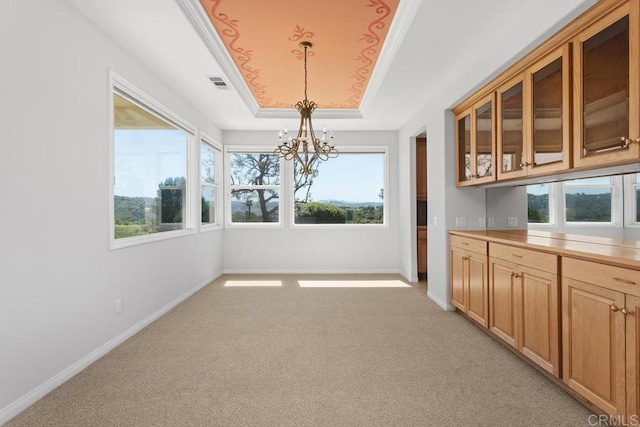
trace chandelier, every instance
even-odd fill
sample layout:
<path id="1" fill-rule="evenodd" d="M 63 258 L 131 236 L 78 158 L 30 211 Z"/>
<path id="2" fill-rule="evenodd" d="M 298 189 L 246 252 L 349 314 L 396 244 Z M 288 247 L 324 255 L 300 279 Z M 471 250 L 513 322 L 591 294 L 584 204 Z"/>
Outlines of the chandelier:
<path id="1" fill-rule="evenodd" d="M 279 132 L 280 143 L 273 153 L 287 160 L 295 160 L 300 166 L 299 172 L 306 176 L 312 174 L 314 165 L 318 160 L 323 161 L 337 157 L 339 153 L 333 144 L 333 135 L 331 131 L 327 136 L 327 131 L 324 127 L 321 139 L 316 138 L 311 121 L 311 115 L 317 107 L 316 103 L 307 99 L 307 50 L 313 46 L 310 42 L 306 41 L 299 43 L 304 52 L 304 100 L 298 102 L 295 106 L 300 114 L 300 125 L 296 138 L 289 136 L 287 128 Z"/>

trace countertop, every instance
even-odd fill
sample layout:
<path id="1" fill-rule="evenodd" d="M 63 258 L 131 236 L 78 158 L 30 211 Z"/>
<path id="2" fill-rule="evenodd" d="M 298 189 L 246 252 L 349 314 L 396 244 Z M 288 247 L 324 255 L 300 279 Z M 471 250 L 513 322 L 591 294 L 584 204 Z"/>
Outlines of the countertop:
<path id="1" fill-rule="evenodd" d="M 482 230 L 472 231 L 450 230 L 450 234 L 529 249 L 580 259 L 605 263 L 612 265 L 640 270 L 640 242 L 606 238 L 528 230 Z"/>

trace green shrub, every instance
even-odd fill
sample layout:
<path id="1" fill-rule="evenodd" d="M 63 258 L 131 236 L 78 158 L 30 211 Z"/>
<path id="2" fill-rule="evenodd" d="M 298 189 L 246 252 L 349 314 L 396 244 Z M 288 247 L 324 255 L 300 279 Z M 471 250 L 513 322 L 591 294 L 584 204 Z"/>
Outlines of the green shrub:
<path id="1" fill-rule="evenodd" d="M 296 204 L 296 212 L 297 214 L 296 223 L 309 224 L 339 224 L 346 223 L 347 216 L 344 210 L 340 208 L 330 204 L 314 202 L 310 202 L 306 203 L 300 203 Z"/>

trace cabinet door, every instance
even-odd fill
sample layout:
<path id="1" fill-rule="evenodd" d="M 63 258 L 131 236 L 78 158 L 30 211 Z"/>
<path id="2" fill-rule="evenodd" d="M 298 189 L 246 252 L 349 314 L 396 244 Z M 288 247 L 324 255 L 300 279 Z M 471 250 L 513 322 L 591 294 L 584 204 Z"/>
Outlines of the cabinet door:
<path id="1" fill-rule="evenodd" d="M 418 229 L 418 238 L 417 242 L 418 244 L 417 248 L 418 258 L 418 273 L 427 273 L 427 241 L 428 243 L 427 236 L 427 229 Z"/>
<path id="2" fill-rule="evenodd" d="M 532 124 L 528 130 L 531 143 L 529 149 L 529 156 L 524 163 L 528 170 L 528 175 L 552 172 L 568 169 L 570 165 L 571 154 L 570 149 L 570 89 L 569 44 L 559 48 L 531 67 L 527 80 L 530 84 L 530 94 L 526 95 L 527 103 L 531 105 L 531 110 L 526 119 Z"/>
<path id="3" fill-rule="evenodd" d="M 419 200 L 427 200 L 427 155 L 426 138 L 417 138 L 416 141 L 416 198 Z"/>
<path id="4" fill-rule="evenodd" d="M 494 153 L 495 141 L 495 134 L 494 127 L 495 119 L 494 96 L 492 93 L 491 95 L 478 102 L 473 108 L 472 123 L 472 168 L 473 172 L 472 177 L 475 184 L 493 181 L 495 180 L 495 157 Z"/>
<path id="5" fill-rule="evenodd" d="M 625 411 L 625 317 L 618 311 L 614 311 L 611 307 L 624 307 L 625 298 L 623 293 L 563 277 L 562 292 L 563 348 L 563 379 L 567 385 L 609 414 L 614 415 L 623 415 Z"/>
<path id="6" fill-rule="evenodd" d="M 489 327 L 492 332 L 511 345 L 517 348 L 517 319 L 518 315 L 517 310 L 518 306 L 516 302 L 519 298 L 515 275 L 516 265 L 510 262 L 493 258 L 489 258 L 489 310 L 490 316 Z"/>
<path id="7" fill-rule="evenodd" d="M 468 270 L 469 274 L 468 297 L 468 316 L 486 328 L 488 325 L 488 297 L 487 268 L 487 255 L 468 252 Z"/>
<path id="8" fill-rule="evenodd" d="M 463 312 L 467 313 L 467 307 L 465 299 L 466 292 L 467 258 L 466 251 L 451 246 L 450 255 L 450 265 L 451 270 L 450 274 L 451 286 L 450 292 L 451 296 L 451 304 Z"/>
<path id="9" fill-rule="evenodd" d="M 518 274 L 522 288 L 519 310 L 521 314 L 519 320 L 518 347 L 521 352 L 540 366 L 557 377 L 560 375 L 559 354 L 559 317 L 558 280 L 557 275 L 535 269 L 520 266 Z"/>
<path id="10" fill-rule="evenodd" d="M 524 112 L 524 82 L 521 75 L 497 89 L 497 126 L 498 179 L 514 178 L 526 175 L 525 160 L 528 156 L 525 145 Z"/>
<path id="11" fill-rule="evenodd" d="M 637 161 L 640 154 L 640 143 L 634 141 L 640 136 L 638 121 L 640 108 L 638 89 L 640 82 L 638 55 L 640 37 L 637 23 L 638 19 L 637 2 L 627 2 L 577 35 L 574 45 L 575 87 L 574 100 L 574 166 L 578 167 L 621 163 Z"/>
<path id="12" fill-rule="evenodd" d="M 472 158 L 471 135 L 471 111 L 467 110 L 456 117 L 456 157 L 457 181 L 459 185 L 471 184 L 472 180 Z"/>
<path id="13" fill-rule="evenodd" d="M 627 396 L 627 419 L 640 416 L 640 378 L 639 374 L 640 362 L 640 298 L 628 295 L 627 294 L 625 306 L 629 313 L 626 317 L 626 374 Z"/>

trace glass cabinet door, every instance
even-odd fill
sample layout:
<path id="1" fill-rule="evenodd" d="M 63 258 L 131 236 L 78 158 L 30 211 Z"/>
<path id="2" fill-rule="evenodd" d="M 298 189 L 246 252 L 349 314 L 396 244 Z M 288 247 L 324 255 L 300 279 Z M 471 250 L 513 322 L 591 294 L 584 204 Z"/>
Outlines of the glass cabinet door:
<path id="1" fill-rule="evenodd" d="M 457 138 L 457 181 L 460 183 L 471 181 L 472 177 L 471 150 L 471 116 L 470 112 L 460 114 L 456 119 L 457 124 L 456 128 Z"/>
<path id="2" fill-rule="evenodd" d="M 526 156 L 523 122 L 523 82 L 520 77 L 515 81 L 511 81 L 498 90 L 498 105 L 499 111 L 498 115 L 499 129 L 498 145 L 499 145 L 498 153 L 500 162 L 499 169 L 499 177 L 512 177 L 524 174 L 523 167 L 525 167 Z"/>
<path id="3" fill-rule="evenodd" d="M 638 34 L 631 34 L 629 4 L 625 4 L 578 35 L 575 50 L 575 65 L 579 72 L 577 84 L 578 91 L 575 95 L 575 143 L 574 160 L 576 166 L 600 164 L 638 158 L 638 144 L 635 139 L 640 137 L 638 130 L 637 99 L 630 99 L 631 94 L 637 98 L 638 72 L 638 64 L 630 63 L 630 58 L 637 58 L 638 42 Z M 637 32 L 635 24 L 633 32 Z M 629 77 L 633 71 L 633 78 Z"/>
<path id="4" fill-rule="evenodd" d="M 489 99 L 481 102 L 474 110 L 475 126 L 474 125 L 475 135 L 475 175 L 476 181 L 485 179 L 492 180 L 494 173 L 494 135 L 493 124 L 494 120 L 493 109 L 493 100 Z"/>
<path id="5" fill-rule="evenodd" d="M 570 92 L 568 58 L 570 48 L 566 45 L 552 53 L 537 64 L 533 66 L 530 73 L 532 114 L 530 172 L 536 172 L 567 169 L 569 165 L 569 100 Z"/>

